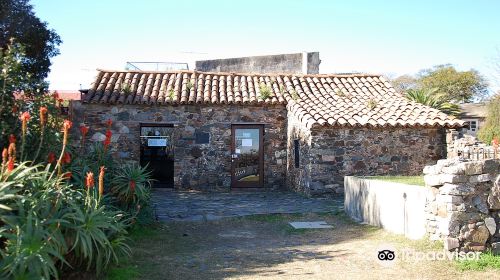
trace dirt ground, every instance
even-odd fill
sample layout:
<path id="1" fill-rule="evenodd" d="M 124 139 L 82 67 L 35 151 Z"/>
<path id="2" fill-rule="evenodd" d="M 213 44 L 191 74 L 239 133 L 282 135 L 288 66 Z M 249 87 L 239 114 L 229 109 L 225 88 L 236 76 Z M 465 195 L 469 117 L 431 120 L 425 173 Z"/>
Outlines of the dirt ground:
<path id="1" fill-rule="evenodd" d="M 425 261 L 401 260 L 400 251 L 406 249 L 421 252 L 441 251 L 440 245 L 424 241 L 411 241 L 376 228 L 351 222 L 343 213 L 333 214 L 274 215 L 257 216 L 209 222 L 186 222 L 159 224 L 156 229 L 135 233 L 132 261 L 127 266 L 131 266 L 139 275 L 138 279 L 498 279 L 500 272 L 496 270 L 474 271 L 461 271 L 455 266 L 454 261 Z M 295 230 L 287 224 L 291 221 L 313 221 L 323 220 L 333 225 L 333 229 Z M 382 249 L 396 249 L 396 260 L 383 262 L 377 259 L 377 252 Z"/>

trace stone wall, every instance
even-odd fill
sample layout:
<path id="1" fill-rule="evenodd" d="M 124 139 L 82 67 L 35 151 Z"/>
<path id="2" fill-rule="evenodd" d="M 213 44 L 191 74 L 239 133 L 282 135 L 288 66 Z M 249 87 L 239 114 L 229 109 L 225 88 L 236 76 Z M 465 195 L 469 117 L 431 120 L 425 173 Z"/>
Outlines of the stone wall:
<path id="1" fill-rule="evenodd" d="M 318 74 L 321 60 L 319 58 L 319 52 L 313 52 L 309 53 L 302 53 L 286 54 L 259 56 L 244 57 L 196 61 L 196 70 L 206 72 L 224 72 L 247 73 L 278 73 L 301 74 Z"/>
<path id="2" fill-rule="evenodd" d="M 427 232 L 433 240 L 443 240 L 447 250 L 483 251 L 487 248 L 492 248 L 495 253 L 500 253 L 500 160 L 492 160 L 474 161 L 455 158 L 457 159 L 439 160 L 436 165 L 426 166 L 424 170 L 426 185 L 432 188 L 431 194 L 428 199 L 426 207 L 427 225 Z"/>
<path id="3" fill-rule="evenodd" d="M 290 189 L 309 195 L 310 188 L 309 187 L 311 176 L 309 152 L 311 144 L 311 139 L 310 130 L 305 127 L 296 117 L 291 114 L 288 115 L 287 147 L 288 151 L 287 166 L 287 184 Z M 295 167 L 295 161 L 294 140 L 299 140 L 299 167 Z"/>
<path id="4" fill-rule="evenodd" d="M 455 158 L 455 157 L 471 159 L 475 160 L 494 159 L 500 159 L 500 149 L 497 147 L 483 143 L 473 136 L 465 134 L 465 135 L 459 131 L 450 129 L 451 130 L 447 130 L 447 158 Z"/>
<path id="5" fill-rule="evenodd" d="M 319 193 L 333 190 L 337 192 L 343 192 L 343 177 L 349 175 L 417 175 L 421 174 L 423 167 L 445 157 L 446 151 L 445 134 L 444 129 L 432 128 L 340 128 L 319 127 L 311 129 L 310 147 L 308 154 L 307 166 L 309 179 L 309 186 L 311 193 Z"/>
<path id="6" fill-rule="evenodd" d="M 113 120 L 111 150 L 116 158 L 125 160 L 138 161 L 140 154 L 139 136 L 140 132 L 140 123 L 175 123 L 174 144 L 175 153 L 174 182 L 176 188 L 206 190 L 229 190 L 231 182 L 231 123 L 265 123 L 264 140 L 264 183 L 266 187 L 275 188 L 284 186 L 286 174 L 287 130 L 287 112 L 285 107 L 281 106 L 194 105 L 178 106 L 123 105 L 83 104 L 79 102 L 73 102 L 72 108 L 75 127 L 73 135 L 80 135 L 77 128 L 81 122 L 90 126 L 89 137 L 94 141 L 103 141 L 106 127 L 104 122 L 108 119 Z M 209 133 L 209 144 L 195 144 L 195 135 L 199 132 Z"/>

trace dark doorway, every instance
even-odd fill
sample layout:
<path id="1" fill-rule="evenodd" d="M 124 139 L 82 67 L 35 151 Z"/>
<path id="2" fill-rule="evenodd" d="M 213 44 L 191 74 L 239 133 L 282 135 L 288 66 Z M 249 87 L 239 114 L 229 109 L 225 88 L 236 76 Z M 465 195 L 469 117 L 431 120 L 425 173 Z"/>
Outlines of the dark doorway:
<path id="1" fill-rule="evenodd" d="M 173 137 L 174 129 L 173 125 L 167 124 L 141 124 L 140 133 L 140 141 L 141 145 L 140 150 L 140 162 L 142 167 L 147 165 L 152 172 L 153 177 L 156 181 L 154 182 L 153 187 L 164 188 L 172 188 L 174 185 L 174 152 Z"/>
<path id="2" fill-rule="evenodd" d="M 263 125 L 232 125 L 232 145 L 231 149 L 232 159 L 232 188 L 254 188 L 263 187 Z"/>

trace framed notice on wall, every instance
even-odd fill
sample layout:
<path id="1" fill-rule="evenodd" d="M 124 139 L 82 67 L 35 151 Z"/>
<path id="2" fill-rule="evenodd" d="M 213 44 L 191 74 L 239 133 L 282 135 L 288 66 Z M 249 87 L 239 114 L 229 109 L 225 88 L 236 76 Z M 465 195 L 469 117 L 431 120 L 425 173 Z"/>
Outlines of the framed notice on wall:
<path id="1" fill-rule="evenodd" d="M 166 147 L 167 145 L 167 139 L 165 138 L 149 138 L 148 141 L 148 146 L 151 147 Z"/>

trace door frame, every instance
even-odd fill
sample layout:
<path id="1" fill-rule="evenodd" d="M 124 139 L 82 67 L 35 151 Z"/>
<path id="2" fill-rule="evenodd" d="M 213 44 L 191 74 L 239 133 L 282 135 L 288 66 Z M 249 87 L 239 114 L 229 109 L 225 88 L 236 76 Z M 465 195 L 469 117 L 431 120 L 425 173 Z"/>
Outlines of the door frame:
<path id="1" fill-rule="evenodd" d="M 230 150 L 231 156 L 231 188 L 235 188 L 239 189 L 244 188 L 264 188 L 264 143 L 263 139 L 264 133 L 264 124 L 240 124 L 231 124 L 231 146 Z M 258 129 L 259 131 L 259 178 L 259 182 L 253 182 L 237 181 L 235 175 L 235 159 L 233 158 L 235 154 L 235 135 L 235 129 Z"/>

